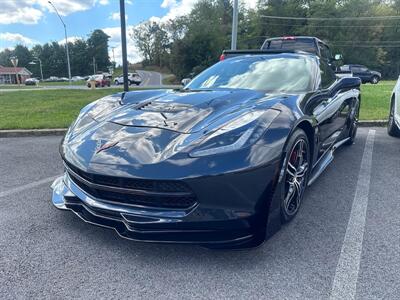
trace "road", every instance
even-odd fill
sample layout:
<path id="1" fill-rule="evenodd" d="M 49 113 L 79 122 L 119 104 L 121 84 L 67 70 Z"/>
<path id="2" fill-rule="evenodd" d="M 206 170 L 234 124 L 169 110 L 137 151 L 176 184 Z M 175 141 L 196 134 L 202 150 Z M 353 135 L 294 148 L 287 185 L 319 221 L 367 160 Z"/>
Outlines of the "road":
<path id="1" fill-rule="evenodd" d="M 29 298 L 128 298 L 165 299 L 209 298 L 222 299 L 330 299 L 340 299 L 340 295 L 346 299 L 353 295 L 358 299 L 398 299 L 400 294 L 400 167 L 400 140 L 388 137 L 384 128 L 360 128 L 355 145 L 337 150 L 334 161 L 308 190 L 298 216 L 259 248 L 243 251 L 213 251 L 194 246 L 147 244 L 120 239 L 113 231 L 86 224 L 71 213 L 59 211 L 52 207 L 49 186 L 52 178 L 63 172 L 58 152 L 59 137 L 12 138 L 0 139 L 0 294 L 2 299 Z"/>
<path id="2" fill-rule="evenodd" d="M 142 78 L 142 82 L 139 87 L 158 88 L 163 87 L 162 80 L 162 74 L 157 72 L 152 71 L 148 71 L 139 70 L 137 71 Z M 32 87 L 34 88 L 28 88 L 24 86 L 24 88 L 6 89 L 2 89 L 0 85 L 0 92 L 26 91 L 32 91 L 54 89 L 83 89 L 87 90 L 86 85 L 74 85 L 72 82 L 72 85 L 45 85 L 40 88 Z M 110 88 L 116 87 L 113 84 Z M 109 87 L 104 87 L 101 89 L 106 89 Z"/>
<path id="3" fill-rule="evenodd" d="M 141 85 L 146 86 L 162 86 L 162 77 L 161 73 L 150 71 L 137 70 L 142 79 L 142 81 Z"/>

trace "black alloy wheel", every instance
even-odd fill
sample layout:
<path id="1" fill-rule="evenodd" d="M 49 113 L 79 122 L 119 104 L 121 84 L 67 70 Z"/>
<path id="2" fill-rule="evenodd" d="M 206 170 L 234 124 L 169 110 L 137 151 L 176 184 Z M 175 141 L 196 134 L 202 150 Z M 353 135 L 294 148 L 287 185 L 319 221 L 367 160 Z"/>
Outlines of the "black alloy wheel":
<path id="1" fill-rule="evenodd" d="M 281 213 L 283 222 L 288 222 L 296 215 L 300 207 L 308 181 L 308 177 L 310 169 L 310 149 L 307 136 L 303 130 L 297 129 L 290 139 L 287 147 L 286 160 L 284 178 L 284 186 L 281 207 Z"/>
<path id="2" fill-rule="evenodd" d="M 353 109 L 350 115 L 349 124 L 349 136 L 348 134 L 349 140 L 345 141 L 345 145 L 352 145 L 354 144 L 357 132 L 359 119 L 360 101 L 361 100 L 357 99 L 357 102 L 353 108 Z"/>

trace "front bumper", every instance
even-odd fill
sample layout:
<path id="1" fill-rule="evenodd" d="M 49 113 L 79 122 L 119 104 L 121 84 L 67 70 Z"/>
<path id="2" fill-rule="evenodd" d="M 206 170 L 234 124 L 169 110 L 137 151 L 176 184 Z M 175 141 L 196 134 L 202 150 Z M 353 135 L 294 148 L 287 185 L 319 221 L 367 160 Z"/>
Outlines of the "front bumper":
<path id="1" fill-rule="evenodd" d="M 133 206 L 103 201 L 84 192 L 71 178 L 67 171 L 63 176 L 56 179 L 52 185 L 53 192 L 52 201 L 55 207 L 62 210 L 70 210 L 83 220 L 88 223 L 113 229 L 122 237 L 136 241 L 178 243 L 204 244 L 211 247 L 231 247 L 243 245 L 255 245 L 260 243 L 264 240 L 264 236 L 260 239 L 265 229 L 266 212 L 259 203 L 266 203 L 265 199 L 270 193 L 268 189 L 268 177 L 272 182 L 274 175 L 274 167 L 272 166 L 254 171 L 191 180 L 190 184 L 200 198 L 194 206 L 184 209 L 173 209 Z M 246 191 L 241 187 L 241 183 L 252 192 Z M 244 193 L 250 194 L 252 198 L 246 197 Z M 264 212 L 260 219 L 260 211 Z M 249 180 L 253 183 L 249 185 Z"/>

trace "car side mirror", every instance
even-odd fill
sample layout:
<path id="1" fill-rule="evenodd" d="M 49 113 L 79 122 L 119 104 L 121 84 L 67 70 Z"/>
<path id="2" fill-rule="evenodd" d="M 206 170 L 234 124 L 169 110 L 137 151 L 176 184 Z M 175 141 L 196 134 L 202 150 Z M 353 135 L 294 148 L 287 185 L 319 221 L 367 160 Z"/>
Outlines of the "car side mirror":
<path id="1" fill-rule="evenodd" d="M 185 86 L 191 82 L 191 78 L 184 78 L 185 79 L 182 79 L 181 83 L 184 87 Z"/>
<path id="2" fill-rule="evenodd" d="M 336 61 L 342 60 L 343 58 L 344 57 L 340 54 L 336 54 L 334 58 Z"/>

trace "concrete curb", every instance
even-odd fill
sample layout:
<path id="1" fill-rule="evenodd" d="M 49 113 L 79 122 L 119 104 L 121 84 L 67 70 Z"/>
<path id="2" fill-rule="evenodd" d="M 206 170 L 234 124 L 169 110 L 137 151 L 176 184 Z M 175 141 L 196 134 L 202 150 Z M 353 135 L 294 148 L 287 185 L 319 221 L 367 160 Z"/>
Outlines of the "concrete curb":
<path id="1" fill-rule="evenodd" d="M 15 137 L 19 137 L 42 136 L 61 136 L 65 134 L 67 130 L 67 128 L 60 128 L 56 129 L 40 129 L 18 130 L 0 130 L 0 138 Z M 385 127 L 387 124 L 387 120 L 372 120 L 370 121 L 359 121 L 359 126 L 362 127 Z"/>
<path id="2" fill-rule="evenodd" d="M 386 127 L 388 121 L 386 120 L 362 120 L 360 121 L 359 122 L 359 126 L 362 127 Z"/>
<path id="3" fill-rule="evenodd" d="M 66 128 L 59 128 L 55 129 L 37 129 L 21 130 L 15 129 L 17 130 L 0 130 L 0 138 L 15 137 L 22 137 L 43 136 L 61 136 L 65 134 L 67 130 Z"/>

